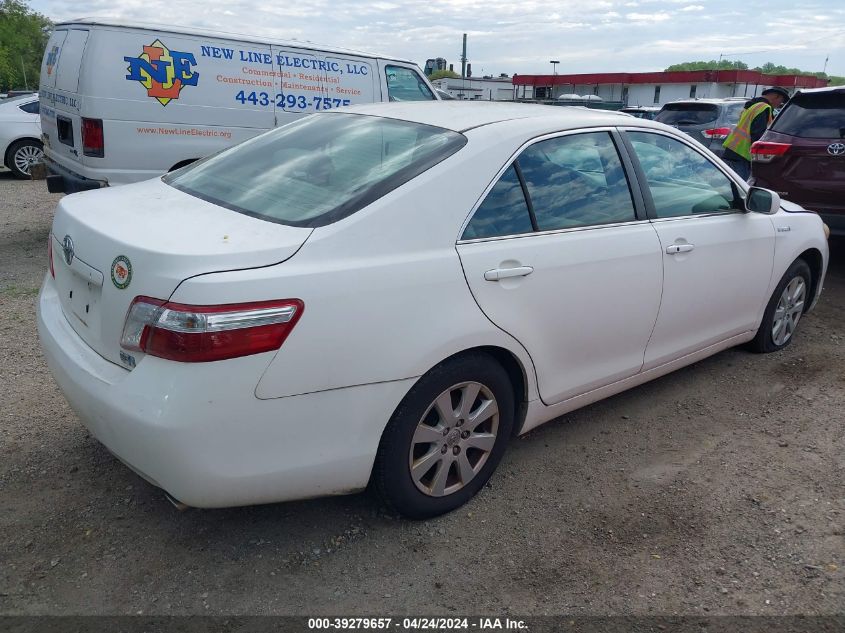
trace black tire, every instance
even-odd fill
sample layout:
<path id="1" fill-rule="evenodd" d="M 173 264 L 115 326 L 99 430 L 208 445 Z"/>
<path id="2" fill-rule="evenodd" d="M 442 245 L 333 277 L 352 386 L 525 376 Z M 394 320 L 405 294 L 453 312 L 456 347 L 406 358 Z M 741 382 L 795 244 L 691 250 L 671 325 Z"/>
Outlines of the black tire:
<path id="1" fill-rule="evenodd" d="M 775 289 L 768 303 L 760 326 L 754 338 L 749 345 L 751 350 L 758 353 L 771 353 L 784 348 L 793 340 L 795 329 L 799 322 L 802 315 L 812 299 L 811 294 L 811 272 L 807 263 L 802 259 L 797 259 L 788 269 Z M 779 317 L 778 311 L 786 289 L 789 285 L 794 283 L 800 287 L 800 281 L 803 281 L 803 298 L 800 306 L 793 306 L 793 309 L 801 308 L 796 314 L 798 319 L 793 323 L 789 321 L 788 334 L 785 340 L 776 340 L 774 330 L 776 321 Z"/>
<path id="2" fill-rule="evenodd" d="M 468 353 L 435 366 L 413 386 L 395 411 L 382 436 L 373 473 L 373 484 L 387 505 L 406 517 L 420 519 L 436 516 L 458 508 L 474 496 L 487 482 L 501 459 L 512 431 L 514 420 L 514 399 L 513 388 L 506 372 L 494 358 L 484 353 Z M 436 401 L 447 392 L 454 419 L 444 425 Z M 434 430 L 422 430 L 439 436 L 429 444 L 425 433 L 414 442 L 415 433 L 424 426 Z M 476 473 L 465 481 L 460 472 L 460 465 L 470 466 Z M 490 401 L 495 403 L 498 414 L 487 417 L 481 414 L 483 408 L 490 407 Z M 492 448 L 486 451 L 473 445 L 480 439 L 492 443 Z M 419 466 L 418 481 L 411 475 L 412 458 Z M 434 496 L 438 481 L 446 484 L 442 496 Z M 473 396 L 476 384 L 481 386 L 477 396 Z M 484 421 L 473 427 L 480 414 Z M 431 470 L 427 473 L 422 471 L 430 462 Z M 428 494 L 421 489 L 430 483 Z M 449 433 L 440 437 L 444 427 Z M 471 397 L 473 402 L 462 406 Z M 438 477 L 443 469 L 446 474 Z"/>
<path id="3" fill-rule="evenodd" d="M 11 144 L 7 151 L 5 163 L 16 178 L 23 179 L 30 179 L 29 167 L 24 165 L 23 162 L 27 162 L 29 157 L 37 153 L 39 162 L 43 151 L 43 147 L 41 142 L 33 139 L 22 139 Z M 21 160 L 25 154 L 28 157 L 26 161 Z"/>

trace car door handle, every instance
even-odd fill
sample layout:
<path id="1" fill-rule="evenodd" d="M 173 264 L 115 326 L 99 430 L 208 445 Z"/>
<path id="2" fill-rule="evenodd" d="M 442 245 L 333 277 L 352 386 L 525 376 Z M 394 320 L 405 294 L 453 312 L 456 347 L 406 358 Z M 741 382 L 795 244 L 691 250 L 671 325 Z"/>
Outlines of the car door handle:
<path id="1" fill-rule="evenodd" d="M 496 281 L 507 278 L 525 276 L 530 274 L 535 270 L 530 266 L 518 266 L 520 267 L 506 268 L 501 268 L 485 271 L 484 276 L 485 280 L 490 281 Z"/>
<path id="2" fill-rule="evenodd" d="M 666 247 L 666 254 L 674 254 L 688 252 L 692 251 L 694 248 L 694 244 L 674 244 Z"/>

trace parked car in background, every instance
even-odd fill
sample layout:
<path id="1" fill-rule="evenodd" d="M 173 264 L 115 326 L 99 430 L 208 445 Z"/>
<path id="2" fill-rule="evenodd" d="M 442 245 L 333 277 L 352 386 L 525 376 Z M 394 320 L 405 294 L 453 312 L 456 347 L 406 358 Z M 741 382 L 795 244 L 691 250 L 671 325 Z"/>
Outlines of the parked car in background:
<path id="1" fill-rule="evenodd" d="M 37 92 L 32 90 L 12 90 L 5 93 L 0 94 L 0 99 L 4 99 L 8 98 L 33 95 L 37 94 Z"/>
<path id="2" fill-rule="evenodd" d="M 39 100 L 37 95 L 11 97 L 0 101 L 0 151 L 2 151 L 3 163 L 17 178 L 30 178 L 30 169 L 33 164 L 42 160 L 42 151 L 40 119 L 39 114 Z"/>
<path id="3" fill-rule="evenodd" d="M 653 119 L 659 122 L 675 127 L 703 144 L 718 156 L 722 156 L 724 152 L 722 144 L 738 121 L 747 99 L 743 98 L 711 99 L 702 98 L 675 101 L 664 105 Z"/>
<path id="4" fill-rule="evenodd" d="M 775 190 L 784 198 L 820 213 L 833 234 L 845 235 L 845 86 L 800 90 L 784 107 L 761 139 L 752 145 L 752 183 Z"/>
<path id="5" fill-rule="evenodd" d="M 101 19 L 83 19 L 56 24 L 42 60 L 40 89 L 48 189 L 53 192 L 72 192 L 140 181 L 159 175 L 313 112 L 364 103 L 439 99 L 419 68 L 411 61 L 296 41 L 285 41 L 167 25 L 156 25 Z"/>
<path id="6" fill-rule="evenodd" d="M 368 105 L 304 118 L 157 179 L 62 198 L 49 237 L 49 265 L 38 301 L 38 330 L 51 372 L 84 425 L 121 460 L 183 504 L 206 507 L 254 504 L 357 491 L 372 483 L 390 505 L 409 517 L 427 517 L 455 509 L 483 488 L 513 435 L 743 342 L 765 353 L 784 348 L 821 291 L 829 253 L 820 218 L 766 190 L 751 188 L 689 137 L 661 124 L 606 111 L 520 104 L 448 102 Z M 450 193 L 432 205 L 432 190 Z"/>
<path id="7" fill-rule="evenodd" d="M 627 106 L 620 109 L 621 112 L 640 118 L 649 120 L 653 120 L 661 109 L 659 106 Z"/>

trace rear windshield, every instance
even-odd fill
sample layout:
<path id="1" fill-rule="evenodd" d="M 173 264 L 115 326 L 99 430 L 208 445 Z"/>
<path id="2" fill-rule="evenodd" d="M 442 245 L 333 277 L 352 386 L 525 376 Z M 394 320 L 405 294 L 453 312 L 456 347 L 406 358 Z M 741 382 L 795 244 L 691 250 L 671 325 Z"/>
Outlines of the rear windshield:
<path id="1" fill-rule="evenodd" d="M 329 224 L 358 211 L 456 152 L 467 142 L 460 133 L 421 124 L 356 114 L 325 113 L 313 115 L 267 133 L 165 176 L 165 182 L 187 193 L 227 208 L 262 219 L 293 226 L 316 227 Z"/>
<path id="2" fill-rule="evenodd" d="M 714 121 L 718 118 L 718 108 L 715 104 L 697 103 L 680 103 L 676 104 L 666 104 L 655 118 L 656 121 L 671 125 L 698 125 L 710 123 Z"/>
<path id="3" fill-rule="evenodd" d="M 810 138 L 845 138 L 845 92 L 835 92 L 823 94 L 799 94 L 789 101 L 775 121 L 771 129 L 774 131 L 794 136 Z"/>

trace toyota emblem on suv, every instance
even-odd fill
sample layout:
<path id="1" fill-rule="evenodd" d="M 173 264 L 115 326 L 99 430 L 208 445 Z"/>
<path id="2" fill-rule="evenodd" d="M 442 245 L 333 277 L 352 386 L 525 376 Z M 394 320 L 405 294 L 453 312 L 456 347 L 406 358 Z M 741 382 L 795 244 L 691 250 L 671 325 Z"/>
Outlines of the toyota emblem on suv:
<path id="1" fill-rule="evenodd" d="M 74 256 L 74 245 L 72 240 L 70 236 L 66 235 L 63 240 L 62 244 L 62 248 L 66 264 L 70 266 L 73 260 Z"/>
<path id="2" fill-rule="evenodd" d="M 839 142 L 830 144 L 827 148 L 827 152 L 832 155 L 837 156 L 845 154 L 845 143 Z"/>

